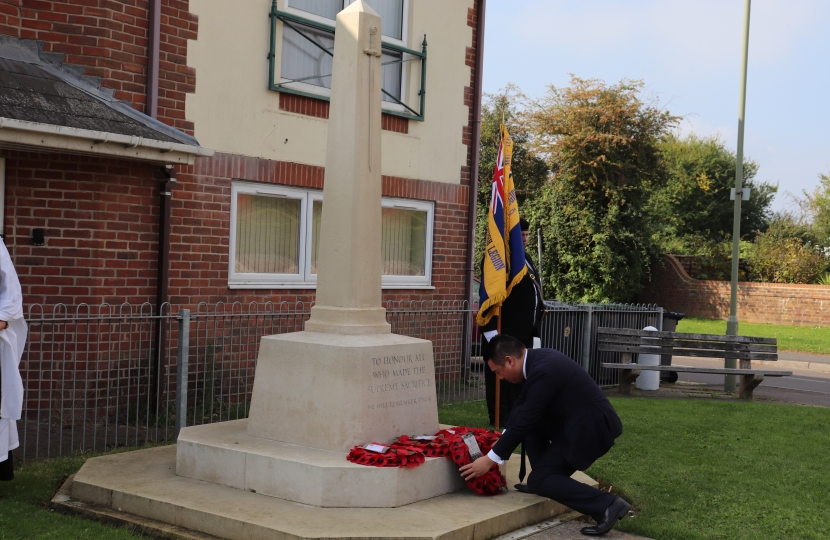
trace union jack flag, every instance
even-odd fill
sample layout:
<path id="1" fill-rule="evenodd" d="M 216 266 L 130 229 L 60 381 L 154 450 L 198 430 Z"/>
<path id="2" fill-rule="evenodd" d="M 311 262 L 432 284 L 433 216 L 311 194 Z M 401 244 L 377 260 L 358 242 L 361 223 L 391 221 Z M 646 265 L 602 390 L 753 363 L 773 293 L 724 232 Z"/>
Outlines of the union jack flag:
<path id="1" fill-rule="evenodd" d="M 477 318 L 479 325 L 485 325 L 496 314 L 502 303 L 509 295 L 514 285 L 522 279 L 527 271 L 526 263 L 521 235 L 519 211 L 514 188 L 511 166 L 513 142 L 503 124 L 500 129 L 500 143 L 493 178 L 487 229 L 486 250 L 483 267 L 482 285 L 480 291 L 480 306 Z"/>

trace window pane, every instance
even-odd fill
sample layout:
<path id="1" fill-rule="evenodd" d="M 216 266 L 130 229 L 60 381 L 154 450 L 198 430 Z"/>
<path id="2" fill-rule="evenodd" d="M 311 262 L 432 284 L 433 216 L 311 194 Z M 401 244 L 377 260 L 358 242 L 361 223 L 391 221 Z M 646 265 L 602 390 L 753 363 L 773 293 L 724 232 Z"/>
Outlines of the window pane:
<path id="1" fill-rule="evenodd" d="M 314 200 L 312 207 L 312 242 L 311 253 L 310 274 L 317 274 L 317 270 L 319 247 L 319 241 L 322 213 L 322 200 Z"/>
<path id="2" fill-rule="evenodd" d="M 403 0 L 366 0 L 367 4 L 373 8 L 381 17 L 382 35 L 400 40 L 402 36 L 403 8 Z"/>
<path id="3" fill-rule="evenodd" d="M 400 100 L 401 97 L 402 63 L 389 64 L 382 67 L 382 88 Z M 398 60 L 402 59 L 402 53 L 387 49 L 382 49 L 382 63 Z M 386 95 L 382 94 L 383 101 L 395 103 L 394 101 Z"/>
<path id="4" fill-rule="evenodd" d="M 391 208 L 383 208 L 382 219 L 382 237 L 383 275 L 425 276 L 426 234 L 426 225 L 427 213 L 422 211 Z"/>
<path id="5" fill-rule="evenodd" d="M 299 274 L 299 245 L 301 201 L 293 199 L 237 194 L 235 261 L 235 273 L 258 273 Z"/>
<path id="6" fill-rule="evenodd" d="M 332 57 L 316 46 L 305 37 L 287 25 L 284 25 L 281 58 L 281 78 L 293 80 L 312 77 L 301 82 L 331 89 Z M 327 50 L 333 52 L 334 48 L 334 34 L 303 25 L 292 23 L 306 36 Z"/>
<path id="7" fill-rule="evenodd" d="M 288 6 L 297 9 L 304 11 L 334 20 L 337 13 L 343 9 L 343 0 L 290 0 Z"/>
<path id="8" fill-rule="evenodd" d="M 382 243 L 383 275 L 426 276 L 426 249 L 427 245 L 426 230 L 427 212 L 412 210 L 392 208 L 382 208 Z M 322 201 L 314 201 L 312 213 L 312 236 L 311 273 L 316 275 L 319 249 L 319 234 L 322 212 Z"/>
<path id="9" fill-rule="evenodd" d="M 400 40 L 403 34 L 402 30 L 403 22 L 403 0 L 366 0 L 368 5 L 382 17 L 382 35 Z M 334 21 L 337 14 L 345 7 L 343 0 L 289 0 L 289 7 L 327 18 Z M 350 0 L 345 3 L 350 4 L 354 0 Z"/>

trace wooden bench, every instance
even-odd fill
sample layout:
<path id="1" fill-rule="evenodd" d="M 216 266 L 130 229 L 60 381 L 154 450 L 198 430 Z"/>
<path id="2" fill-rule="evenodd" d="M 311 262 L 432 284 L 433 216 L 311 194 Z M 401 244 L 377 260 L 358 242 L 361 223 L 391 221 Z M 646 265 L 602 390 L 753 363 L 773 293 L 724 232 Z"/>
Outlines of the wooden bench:
<path id="1" fill-rule="evenodd" d="M 752 391 L 767 377 L 791 376 L 793 372 L 767 369 L 754 369 L 751 365 L 751 360 L 777 361 L 777 339 L 769 338 L 651 331 L 600 327 L 597 336 L 597 350 L 601 352 L 621 352 L 620 363 L 602 363 L 601 367 L 620 370 L 619 393 L 630 394 L 631 384 L 640 374 L 641 370 L 664 371 L 733 375 L 740 375 L 740 399 L 752 399 Z M 672 365 L 668 366 L 647 366 L 633 363 L 633 354 L 663 354 L 693 357 L 726 359 L 732 358 L 740 361 L 740 368 L 708 368 Z"/>

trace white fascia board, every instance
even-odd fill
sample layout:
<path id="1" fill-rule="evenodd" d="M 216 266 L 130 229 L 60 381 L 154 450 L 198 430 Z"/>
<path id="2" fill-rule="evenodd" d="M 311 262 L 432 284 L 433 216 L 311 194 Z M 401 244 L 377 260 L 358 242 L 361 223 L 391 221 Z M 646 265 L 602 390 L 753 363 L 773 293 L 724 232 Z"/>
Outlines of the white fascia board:
<path id="1" fill-rule="evenodd" d="M 148 139 L 140 137 L 25 121 L 0 117 L 0 144 L 32 147 L 76 153 L 90 154 L 175 164 L 193 164 L 196 157 L 209 157 L 214 155 L 214 150 L 199 146 Z"/>

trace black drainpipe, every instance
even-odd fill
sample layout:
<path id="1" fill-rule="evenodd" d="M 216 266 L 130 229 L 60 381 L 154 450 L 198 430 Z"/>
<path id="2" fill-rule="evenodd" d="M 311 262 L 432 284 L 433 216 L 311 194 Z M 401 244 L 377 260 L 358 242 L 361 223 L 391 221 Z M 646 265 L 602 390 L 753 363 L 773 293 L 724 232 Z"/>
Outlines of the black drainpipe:
<path id="1" fill-rule="evenodd" d="M 169 282 L 170 228 L 172 189 L 176 183 L 176 171 L 173 165 L 166 165 L 161 169 L 167 179 L 161 183 L 160 191 L 158 258 L 157 289 L 157 307 L 159 316 L 169 314 L 170 308 L 167 304 L 169 300 L 168 286 Z M 162 394 L 162 373 L 167 355 L 167 327 L 166 320 L 160 317 L 157 321 L 157 354 L 154 360 L 154 367 L 153 371 L 156 375 L 154 387 L 154 397 L 151 401 L 155 406 L 154 412 L 158 412 L 160 408 L 160 401 Z"/>
<path id="2" fill-rule="evenodd" d="M 483 60 L 486 0 L 478 0 L 478 6 L 476 26 L 476 59 L 473 86 L 474 96 L 472 118 L 472 146 L 468 216 L 468 227 L 465 293 L 469 309 L 472 309 L 474 303 L 473 290 L 475 263 L 475 238 L 480 149 L 481 115 Z M 471 344 L 465 343 L 462 358 L 468 358 L 468 351 Z"/>
<path id="3" fill-rule="evenodd" d="M 162 0 L 150 0 L 150 8 L 148 20 L 148 32 L 149 36 L 147 77 L 146 100 L 146 114 L 153 118 L 157 118 L 158 112 L 159 67 L 160 49 L 160 32 L 161 4 Z"/>

